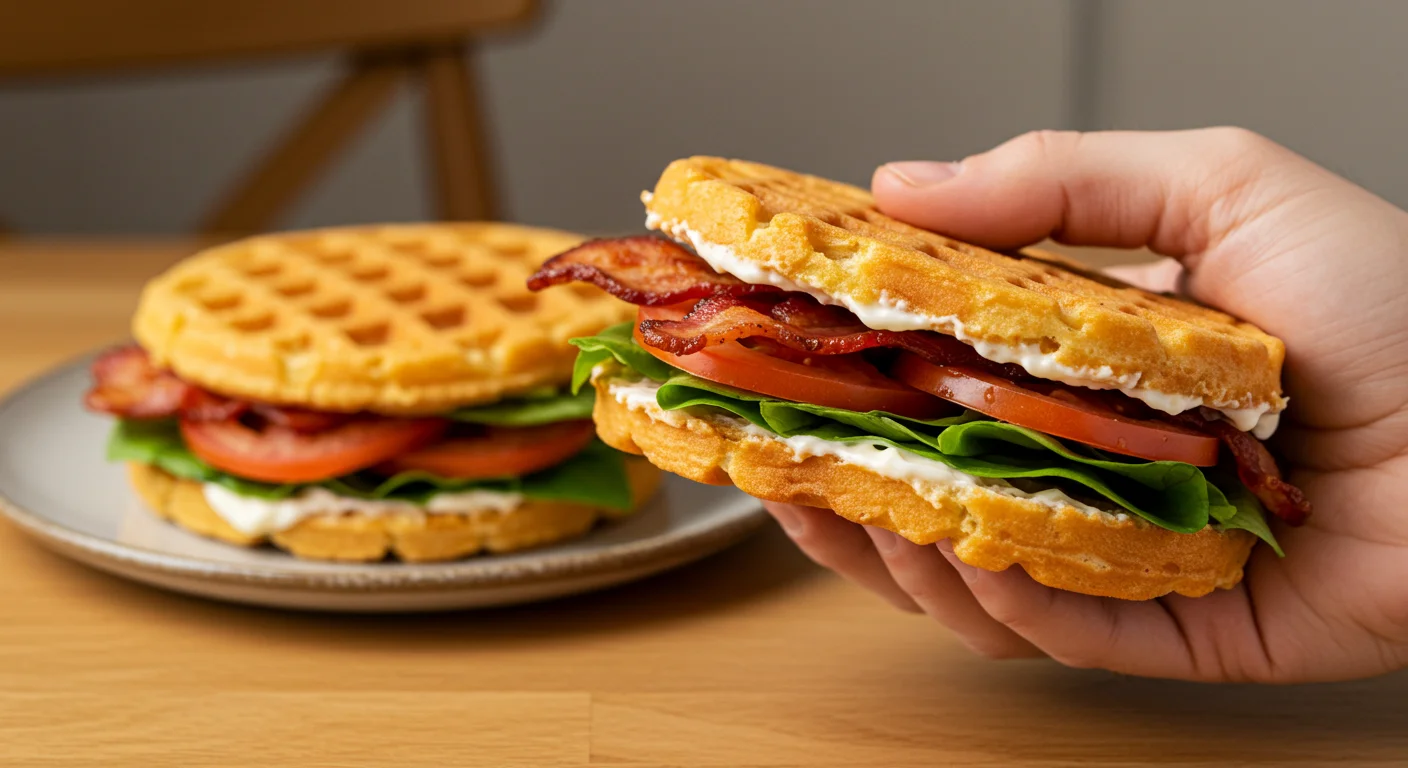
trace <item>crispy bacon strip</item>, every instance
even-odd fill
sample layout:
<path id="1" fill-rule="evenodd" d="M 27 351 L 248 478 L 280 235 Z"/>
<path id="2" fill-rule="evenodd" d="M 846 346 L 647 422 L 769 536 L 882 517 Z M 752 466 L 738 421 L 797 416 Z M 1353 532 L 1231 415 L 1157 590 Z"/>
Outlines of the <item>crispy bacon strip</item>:
<path id="1" fill-rule="evenodd" d="M 200 421 L 224 421 L 238 418 L 251 410 L 252 404 L 246 401 L 228 398 L 209 392 L 193 385 L 187 384 L 188 394 L 181 406 L 178 415 L 189 420 Z"/>
<path id="2" fill-rule="evenodd" d="M 1219 438 L 1234 458 L 1239 479 L 1270 511 L 1289 525 L 1296 526 L 1303 525 L 1313 509 L 1299 488 L 1284 481 L 1274 458 L 1264 444 L 1253 436 L 1220 419 L 1207 420 L 1198 415 L 1192 417 L 1202 423 L 1205 431 Z"/>
<path id="3" fill-rule="evenodd" d="M 1020 381 L 1031 377 L 1019 367 L 993 363 L 982 358 L 970 347 L 949 336 L 929 331 L 886 331 L 869 329 L 844 308 L 821 304 L 807 294 L 787 293 L 780 296 L 743 297 L 719 296 L 703 299 L 681 320 L 643 320 L 640 325 L 641 338 L 649 345 L 677 355 L 693 354 L 711 346 L 747 338 L 767 338 L 796 351 L 820 355 L 848 354 L 879 347 L 905 349 L 935 364 L 977 367 Z"/>
<path id="4" fill-rule="evenodd" d="M 183 381 L 172 373 L 153 365 L 144 349 L 134 345 L 111 350 L 99 357 L 90 367 L 95 384 L 85 396 L 85 406 L 91 410 L 125 418 L 146 419 L 179 417 L 190 421 L 226 421 L 252 414 L 268 424 L 305 434 L 323 431 L 342 425 L 353 417 L 348 414 L 330 413 L 283 407 L 223 397 Z"/>
<path id="5" fill-rule="evenodd" d="M 641 306 L 662 306 L 710 296 L 737 296 L 780 293 L 780 288 L 768 285 L 751 285 L 729 275 L 716 272 L 703 260 L 672 241 L 652 236 L 637 236 L 625 238 L 593 240 L 556 256 L 546 262 L 528 279 L 527 286 L 534 292 L 555 285 L 576 281 L 591 283 L 624 301 Z"/>
<path id="6" fill-rule="evenodd" d="M 350 414 L 325 412 L 294 408 L 279 407 L 263 403 L 251 403 L 248 408 L 270 426 L 286 428 L 300 434 L 312 434 L 337 428 L 353 420 L 354 416 Z"/>
<path id="7" fill-rule="evenodd" d="M 127 346 L 107 352 L 95 360 L 90 369 L 96 385 L 85 395 L 85 406 L 91 410 L 131 418 L 159 418 L 172 416 L 180 411 L 190 395 L 191 387 L 172 374 L 152 365 L 145 351 L 136 346 Z"/>

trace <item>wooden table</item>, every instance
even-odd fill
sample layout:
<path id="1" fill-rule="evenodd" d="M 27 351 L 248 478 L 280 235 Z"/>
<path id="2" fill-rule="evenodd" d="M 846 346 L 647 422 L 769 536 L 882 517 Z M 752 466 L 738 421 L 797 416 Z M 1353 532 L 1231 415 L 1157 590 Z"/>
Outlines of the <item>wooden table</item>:
<path id="1" fill-rule="evenodd" d="M 773 529 L 707 561 L 635 585 L 554 603 L 457 615 L 366 617 L 285 613 L 204 602 L 127 583 L 53 556 L 0 522 L 0 765 L 260 765 L 412 766 L 621 764 L 693 766 L 1123 764 L 1225 765 L 1234 761 L 1401 765 L 1408 761 L 1408 675 L 1340 685 L 1281 688 L 1221 687 L 1138 680 L 1037 662 L 987 662 L 968 653 L 946 631 L 924 618 L 901 614 L 807 562 Z M 141 281 L 190 249 L 190 244 L 0 243 L 0 391 L 82 350 L 122 338 Z"/>

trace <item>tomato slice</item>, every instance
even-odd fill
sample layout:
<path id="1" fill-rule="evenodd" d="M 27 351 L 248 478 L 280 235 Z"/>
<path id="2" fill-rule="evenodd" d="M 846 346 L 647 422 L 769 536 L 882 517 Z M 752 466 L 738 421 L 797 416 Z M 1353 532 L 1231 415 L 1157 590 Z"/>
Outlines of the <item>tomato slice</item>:
<path id="1" fill-rule="evenodd" d="M 449 437 L 393 458 L 378 466 L 378 471 L 389 474 L 420 469 L 442 477 L 462 479 L 513 477 L 524 475 L 559 464 L 584 449 L 596 434 L 591 420 L 579 420 L 520 428 L 488 427 L 483 434 L 467 437 Z"/>
<path id="2" fill-rule="evenodd" d="M 1177 461 L 1200 466 L 1214 466 L 1217 462 L 1219 442 L 1216 438 L 1169 423 L 1126 416 L 1099 405 L 1071 389 L 1056 385 L 1043 386 L 1049 394 L 970 368 L 934 365 L 910 353 L 900 353 L 890 371 L 891 375 L 913 386 L 997 419 L 1115 453 L 1153 460 Z"/>
<path id="3" fill-rule="evenodd" d="M 637 324 L 634 337 L 641 347 L 664 362 L 707 380 L 748 391 L 792 401 L 862 412 L 881 411 L 918 419 L 932 419 L 951 414 L 956 410 L 944 401 L 887 377 L 858 354 L 804 356 L 799 361 L 794 353 L 787 354 L 790 359 L 769 353 L 769 346 L 762 344 L 753 349 L 737 341 L 710 347 L 690 355 L 676 355 L 650 346 L 643 341 Z M 639 319 L 678 320 L 688 312 L 689 304 L 664 307 L 639 307 Z"/>
<path id="4" fill-rule="evenodd" d="M 198 457 L 217 468 L 247 479 L 276 483 L 314 482 L 340 476 L 374 465 L 433 440 L 443 432 L 447 423 L 440 419 L 361 418 L 318 433 L 302 434 L 288 427 L 270 426 L 257 430 L 237 420 L 201 421 L 183 418 L 180 422 L 181 433 L 187 445 Z"/>

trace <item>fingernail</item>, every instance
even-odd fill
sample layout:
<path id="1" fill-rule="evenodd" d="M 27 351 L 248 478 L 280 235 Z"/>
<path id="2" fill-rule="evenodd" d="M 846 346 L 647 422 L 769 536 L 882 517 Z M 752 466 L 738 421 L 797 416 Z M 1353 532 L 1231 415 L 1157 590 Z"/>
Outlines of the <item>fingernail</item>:
<path id="1" fill-rule="evenodd" d="M 805 523 L 801 516 L 789 510 L 779 507 L 770 507 L 769 510 L 787 535 L 793 539 L 802 534 L 805 528 Z"/>
<path id="2" fill-rule="evenodd" d="M 877 528 L 867 526 L 867 531 L 871 537 L 878 551 L 884 554 L 892 553 L 896 548 L 898 544 L 898 536 L 888 530 Z"/>
<path id="3" fill-rule="evenodd" d="M 908 186 L 915 187 L 925 187 L 937 185 L 952 178 L 962 171 L 962 163 L 952 162 L 906 161 L 885 164 L 883 168 Z"/>

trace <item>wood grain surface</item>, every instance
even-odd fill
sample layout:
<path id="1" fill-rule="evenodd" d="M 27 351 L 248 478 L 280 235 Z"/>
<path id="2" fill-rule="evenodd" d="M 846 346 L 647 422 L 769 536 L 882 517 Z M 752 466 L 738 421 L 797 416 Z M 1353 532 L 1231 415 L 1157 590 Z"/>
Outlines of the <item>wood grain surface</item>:
<path id="1" fill-rule="evenodd" d="M 374 617 L 310 615 L 222 605 L 130 584 L 53 556 L 0 521 L 0 766 L 425 766 L 472 765 L 782 766 L 1359 764 L 1401 765 L 1408 761 L 1408 675 L 1345 684 L 1273 688 L 1209 686 L 1133 679 L 1036 661 L 990 662 L 974 656 L 930 620 L 899 613 L 804 560 L 774 528 L 704 562 L 624 588 L 541 605 L 449 615 Z M 0 391 L 81 351 L 121 339 L 141 281 L 194 247 L 187 243 L 51 242 L 0 242 Z"/>

